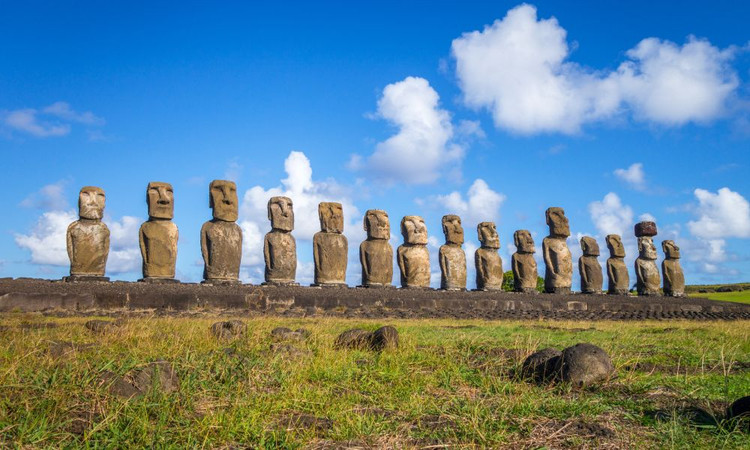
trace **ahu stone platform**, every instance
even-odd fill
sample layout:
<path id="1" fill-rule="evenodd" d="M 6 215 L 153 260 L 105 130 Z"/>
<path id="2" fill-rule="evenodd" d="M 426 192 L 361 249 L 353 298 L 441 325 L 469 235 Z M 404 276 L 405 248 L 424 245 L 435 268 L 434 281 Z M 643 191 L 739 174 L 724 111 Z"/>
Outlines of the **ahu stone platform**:
<path id="1" fill-rule="evenodd" d="M 300 316 L 328 316 L 362 318 L 445 318 L 516 319 L 625 320 L 658 319 L 733 320 L 750 319 L 750 305 L 715 301 L 701 298 L 645 297 L 578 294 L 531 294 L 504 292 L 453 291 L 384 288 L 356 288 L 336 287 L 324 288 L 289 286 L 285 287 L 244 285 L 208 285 L 184 283 L 170 284 L 156 284 L 132 282 L 108 282 L 74 283 L 26 278 L 22 279 L 0 279 L 0 312 L 38 312 L 69 315 L 111 314 L 145 312 L 175 314 L 210 311 L 230 311 L 238 314 Z"/>

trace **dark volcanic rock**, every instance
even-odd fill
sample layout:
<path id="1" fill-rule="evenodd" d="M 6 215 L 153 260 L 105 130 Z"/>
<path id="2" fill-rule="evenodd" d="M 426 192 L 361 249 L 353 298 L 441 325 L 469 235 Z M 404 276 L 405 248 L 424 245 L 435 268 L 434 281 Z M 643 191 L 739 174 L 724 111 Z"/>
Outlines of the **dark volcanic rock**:
<path id="1" fill-rule="evenodd" d="M 742 419 L 745 423 L 743 428 L 746 432 L 750 432 L 750 396 L 746 396 L 736 400 L 728 407 L 727 412 L 727 418 L 732 420 L 737 419 Z"/>
<path id="2" fill-rule="evenodd" d="M 311 333 L 307 330 L 301 328 L 293 331 L 286 327 L 277 327 L 272 330 L 271 333 L 272 338 L 277 341 L 282 341 L 286 340 L 293 341 L 302 341 L 309 337 Z"/>
<path id="3" fill-rule="evenodd" d="M 99 320 L 89 320 L 83 325 L 88 329 L 95 333 L 103 334 L 114 331 L 119 325 L 113 321 Z"/>
<path id="4" fill-rule="evenodd" d="M 54 359 L 57 359 L 92 347 L 92 344 L 79 344 L 67 341 L 51 341 L 48 350 L 49 355 Z"/>
<path id="5" fill-rule="evenodd" d="M 577 387 L 582 387 L 597 383 L 605 380 L 613 373 L 614 369 L 609 355 L 602 349 L 592 344 L 586 343 L 580 343 L 564 349 L 559 359 L 555 370 L 562 381 L 570 383 Z"/>
<path id="6" fill-rule="evenodd" d="M 370 337 L 370 348 L 375 351 L 381 351 L 385 349 L 390 349 L 397 348 L 399 344 L 399 339 L 398 332 L 393 326 L 384 326 L 374 331 Z"/>
<path id="7" fill-rule="evenodd" d="M 532 379 L 537 382 L 549 381 L 555 378 L 556 370 L 562 352 L 556 349 L 550 348 L 544 348 L 532 354 L 525 359 L 522 365 L 521 372 L 521 376 L 526 379 Z"/>
<path id="8" fill-rule="evenodd" d="M 334 348 L 341 349 L 341 348 L 358 349 L 369 349 L 372 333 L 362 329 L 351 329 L 343 332 L 337 337 L 334 343 Z"/>
<path id="9" fill-rule="evenodd" d="M 119 377 L 109 372 L 105 373 L 102 378 L 105 383 L 109 383 L 109 391 L 113 394 L 126 398 L 137 396 L 141 396 L 149 392 L 152 387 L 156 390 L 162 393 L 171 393 L 179 390 L 179 380 L 171 363 L 161 360 L 150 363 L 141 369 L 136 369 L 130 372 L 123 377 Z"/>
<path id="10" fill-rule="evenodd" d="M 655 223 L 651 221 L 643 221 L 638 223 L 634 227 L 634 232 L 636 237 L 640 237 L 647 236 L 652 237 L 657 235 L 657 227 Z"/>
<path id="11" fill-rule="evenodd" d="M 232 321 L 216 322 L 211 327 L 211 331 L 213 335 L 220 339 L 232 339 L 244 335 L 247 327 L 242 321 L 238 320 L 230 320 Z"/>

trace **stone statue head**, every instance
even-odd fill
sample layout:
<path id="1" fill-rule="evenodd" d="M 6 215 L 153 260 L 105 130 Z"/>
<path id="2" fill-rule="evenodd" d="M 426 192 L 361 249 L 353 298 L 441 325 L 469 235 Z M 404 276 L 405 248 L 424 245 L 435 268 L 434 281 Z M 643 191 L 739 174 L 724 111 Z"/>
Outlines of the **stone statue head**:
<path id="1" fill-rule="evenodd" d="M 611 257 L 616 258 L 625 258 L 625 251 L 624 246 L 619 235 L 615 234 L 611 234 L 606 236 L 606 241 Z"/>
<path id="2" fill-rule="evenodd" d="M 174 198 L 172 184 L 161 182 L 150 182 L 147 187 L 147 194 L 146 198 L 148 207 L 149 218 L 154 219 L 163 219 L 172 220 L 174 212 Z"/>
<path id="3" fill-rule="evenodd" d="M 343 209 L 341 204 L 336 202 L 320 202 L 318 208 L 321 230 L 325 232 L 334 233 L 343 233 L 344 224 Z"/>
<path id="4" fill-rule="evenodd" d="M 673 240 L 666 240 L 662 242 L 662 248 L 665 254 L 667 259 L 680 259 L 680 251 L 679 247 L 675 244 Z"/>
<path id="5" fill-rule="evenodd" d="M 288 231 L 287 232 L 294 230 L 294 220 L 293 203 L 290 198 L 282 196 L 275 196 L 270 199 L 267 206 L 268 214 L 268 218 L 271 222 L 272 230 Z"/>
<path id="6" fill-rule="evenodd" d="M 656 248 L 651 237 L 648 236 L 638 237 L 638 241 L 639 257 L 642 259 L 652 260 L 656 260 L 657 258 Z"/>
<path id="7" fill-rule="evenodd" d="M 373 239 L 388 240 L 390 237 L 390 226 L 388 214 L 382 210 L 367 210 L 363 222 L 364 229 L 367 233 L 367 239 Z"/>
<path id="8" fill-rule="evenodd" d="M 103 216 L 103 211 L 105 207 L 105 193 L 101 188 L 93 186 L 86 186 L 80 189 L 78 202 L 79 210 L 79 217 L 83 219 L 96 220 L 101 220 Z"/>
<path id="9" fill-rule="evenodd" d="M 236 221 L 238 217 L 238 198 L 235 182 L 224 180 L 215 180 L 210 183 L 209 191 L 209 205 L 212 209 L 214 219 L 230 222 Z"/>
<path id="10" fill-rule="evenodd" d="M 497 232 L 495 222 L 482 222 L 477 225 L 477 229 L 478 239 L 480 242 L 482 247 L 488 248 L 499 249 L 500 245 L 499 237 Z"/>
<path id="11" fill-rule="evenodd" d="M 514 234 L 514 243 L 519 253 L 535 253 L 534 241 L 531 234 L 528 230 L 517 230 Z"/>
<path id="12" fill-rule="evenodd" d="M 401 233 L 405 243 L 417 245 L 427 245 L 427 229 L 423 219 L 418 216 L 404 216 L 401 222 Z"/>
<path id="13" fill-rule="evenodd" d="M 550 207 L 545 211 L 546 221 L 550 231 L 550 236 L 559 237 L 566 237 L 570 236 L 569 222 L 562 207 Z"/>
<path id="14" fill-rule="evenodd" d="M 581 238 L 580 243 L 583 255 L 586 256 L 600 256 L 600 251 L 599 246 L 596 240 L 593 237 L 585 236 Z"/>
<path id="15" fill-rule="evenodd" d="M 461 223 L 460 217 L 456 215 L 451 214 L 443 216 L 442 221 L 443 232 L 446 239 L 446 243 L 460 245 L 464 243 L 464 232 Z"/>

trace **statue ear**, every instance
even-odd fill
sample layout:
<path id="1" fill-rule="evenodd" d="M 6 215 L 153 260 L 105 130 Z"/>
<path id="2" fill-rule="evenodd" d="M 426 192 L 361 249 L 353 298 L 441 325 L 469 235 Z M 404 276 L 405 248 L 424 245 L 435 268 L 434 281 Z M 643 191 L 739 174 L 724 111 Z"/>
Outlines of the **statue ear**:
<path id="1" fill-rule="evenodd" d="M 368 230 L 368 224 L 367 215 L 366 213 L 363 219 L 363 228 L 366 233 Z"/>

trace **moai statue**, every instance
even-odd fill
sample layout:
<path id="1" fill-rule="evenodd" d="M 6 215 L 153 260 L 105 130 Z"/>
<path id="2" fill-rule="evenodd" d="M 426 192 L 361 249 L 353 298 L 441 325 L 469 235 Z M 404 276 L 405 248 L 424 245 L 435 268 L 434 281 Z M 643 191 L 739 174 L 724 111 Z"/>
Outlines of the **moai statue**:
<path id="1" fill-rule="evenodd" d="M 235 223 L 238 217 L 238 199 L 235 182 L 220 180 L 215 180 L 210 183 L 209 190 L 209 205 L 213 211 L 213 219 L 204 223 L 201 229 L 201 248 L 204 261 L 204 283 L 213 284 L 238 284 L 242 250 L 242 232 L 240 227 Z"/>
<path id="2" fill-rule="evenodd" d="M 608 293 L 611 295 L 628 295 L 629 291 L 629 275 L 624 261 L 625 253 L 624 246 L 619 235 L 614 234 L 606 235 L 606 241 L 610 254 L 606 264 L 608 277 Z"/>
<path id="3" fill-rule="evenodd" d="M 635 260 L 635 268 L 637 279 L 636 287 L 639 296 L 647 296 L 660 295 L 660 276 L 656 262 L 657 254 L 655 246 L 652 238 L 658 233 L 654 222 L 645 221 L 635 225 L 635 234 L 638 238 L 639 257 Z"/>
<path id="4" fill-rule="evenodd" d="M 275 196 L 270 199 L 267 206 L 268 218 L 271 223 L 272 230 L 265 235 L 264 242 L 265 278 L 265 285 L 295 285 L 297 263 L 296 242 L 291 233 L 294 227 L 294 221 L 293 202 L 289 197 Z"/>
<path id="5" fill-rule="evenodd" d="M 314 286 L 323 286 L 327 287 L 336 286 L 342 287 L 346 286 L 345 278 L 347 265 L 348 249 L 348 239 L 343 235 L 344 221 L 342 204 L 333 202 L 321 202 L 318 208 L 321 230 L 314 235 L 313 244 L 314 268 Z"/>
<path id="6" fill-rule="evenodd" d="M 445 215 L 442 219 L 442 226 L 446 241 L 446 243 L 439 248 L 439 260 L 441 271 L 441 289 L 446 290 L 465 290 L 467 273 L 466 264 L 466 256 L 462 246 L 464 239 L 464 234 L 460 217 L 456 215 Z"/>
<path id="7" fill-rule="evenodd" d="M 477 227 L 478 238 L 481 244 L 480 248 L 476 249 L 475 256 L 476 280 L 477 290 L 486 291 L 496 291 L 502 289 L 503 275 L 502 260 L 498 252 L 500 245 L 499 237 L 494 222 L 480 222 Z"/>
<path id="8" fill-rule="evenodd" d="M 663 287 L 664 295 L 676 297 L 685 297 L 685 285 L 684 274 L 680 264 L 680 248 L 671 240 L 666 240 L 662 242 L 662 248 L 665 254 L 665 258 L 662 263 L 663 281 Z"/>
<path id="9" fill-rule="evenodd" d="M 161 283 L 179 282 L 175 278 L 175 269 L 177 253 L 178 227 L 172 222 L 174 211 L 174 198 L 172 186 L 168 183 L 158 182 L 150 182 L 147 187 L 146 198 L 148 209 L 149 219 L 141 225 L 139 232 L 139 241 L 143 262 L 142 269 L 144 278 L 139 281 Z"/>
<path id="10" fill-rule="evenodd" d="M 597 242 L 594 238 L 587 236 L 583 236 L 580 241 L 582 251 L 582 255 L 578 262 L 581 281 L 581 289 L 582 293 L 591 294 L 602 294 L 603 279 L 602 268 L 598 261 L 598 257 L 600 253 L 599 247 Z"/>
<path id="11" fill-rule="evenodd" d="M 110 233 L 107 226 L 102 222 L 103 212 L 105 205 L 105 193 L 100 187 L 87 186 L 80 189 L 78 202 L 79 212 L 79 219 L 68 226 L 66 237 L 67 251 L 70 261 L 70 276 L 65 278 L 66 281 L 108 281 L 109 277 L 105 277 L 105 268 L 108 256 L 110 241 Z"/>
<path id="12" fill-rule="evenodd" d="M 537 281 L 538 277 L 537 264 L 534 258 L 535 248 L 533 238 L 528 230 L 517 230 L 514 234 L 514 244 L 518 250 L 512 256 L 512 268 L 514 279 L 514 291 L 531 294 L 537 294 Z"/>
<path id="13" fill-rule="evenodd" d="M 563 209 L 558 207 L 550 207 L 545 211 L 546 218 L 546 222 L 549 227 L 550 236 L 544 237 L 542 246 L 545 264 L 545 293 L 570 294 L 572 283 L 572 256 L 566 242 L 567 237 L 570 236 L 569 224 Z"/>
<path id="14" fill-rule="evenodd" d="M 367 210 L 363 222 L 364 229 L 367 234 L 367 239 L 360 244 L 360 260 L 362 268 L 362 286 L 369 287 L 392 287 L 393 269 L 393 249 L 389 242 L 390 236 L 390 227 L 388 214 L 382 210 Z"/>
<path id="15" fill-rule="evenodd" d="M 430 268 L 429 253 L 427 247 L 427 229 L 423 219 L 418 216 L 405 216 L 401 222 L 401 231 L 404 242 L 397 250 L 397 258 L 400 271 L 402 288 L 429 288 L 430 282 Z"/>

